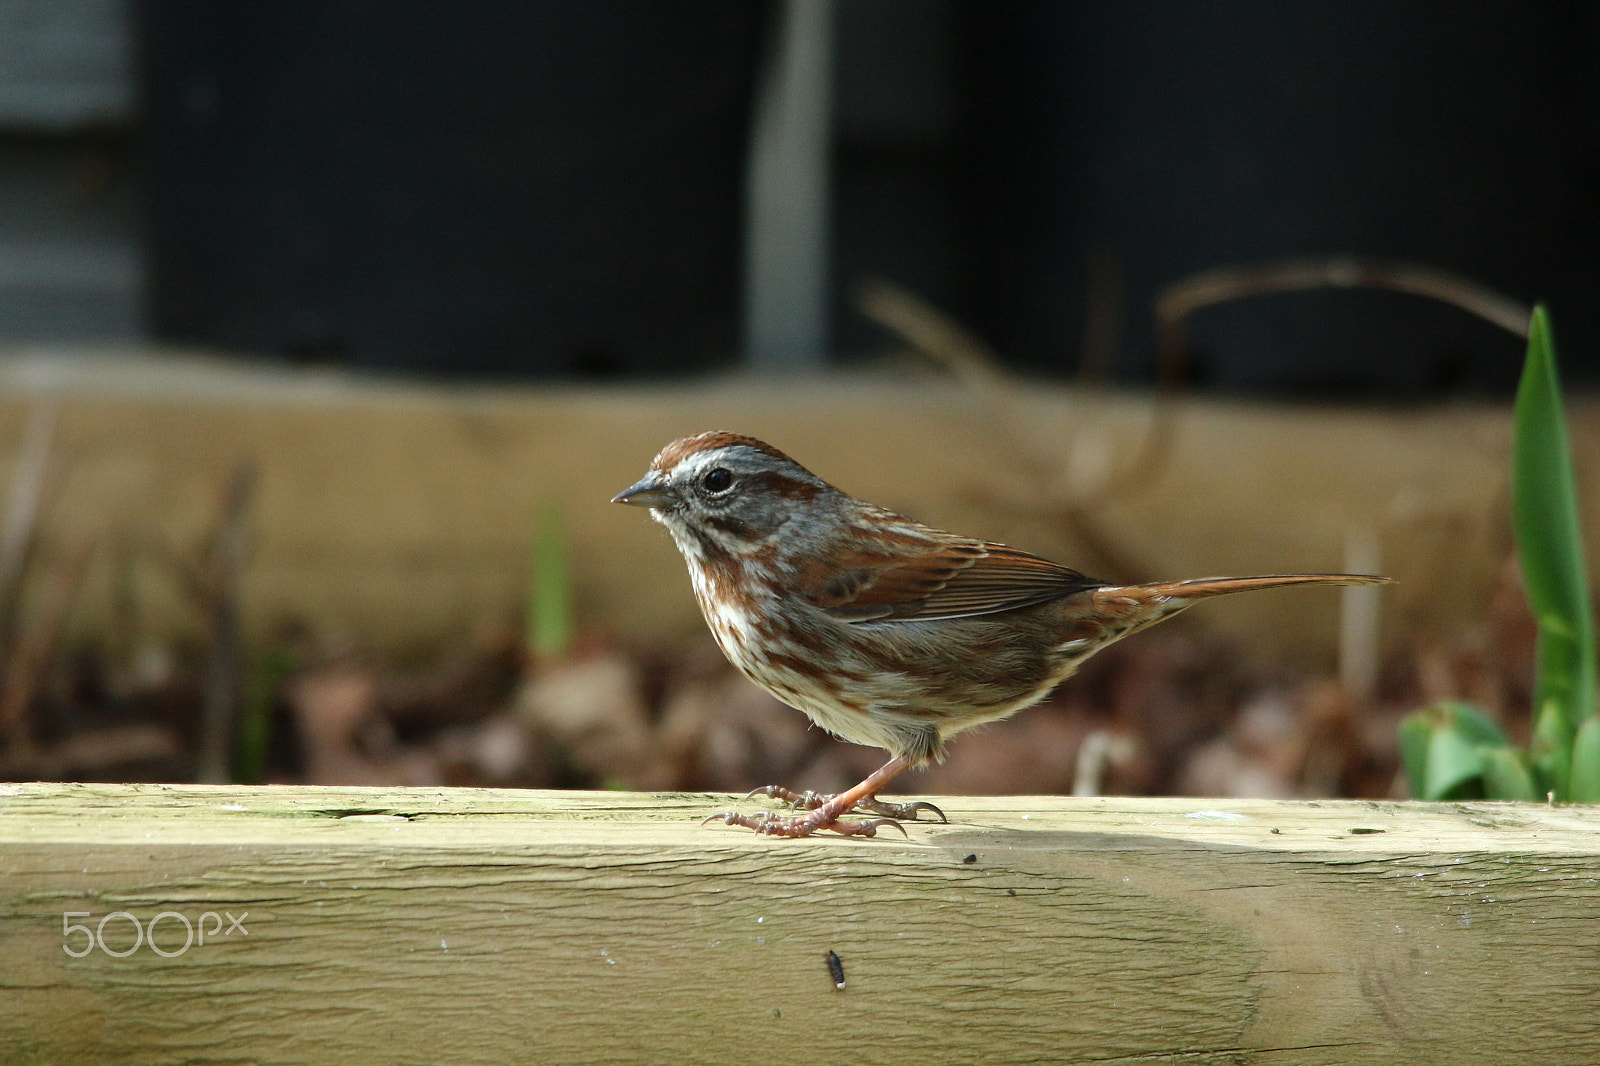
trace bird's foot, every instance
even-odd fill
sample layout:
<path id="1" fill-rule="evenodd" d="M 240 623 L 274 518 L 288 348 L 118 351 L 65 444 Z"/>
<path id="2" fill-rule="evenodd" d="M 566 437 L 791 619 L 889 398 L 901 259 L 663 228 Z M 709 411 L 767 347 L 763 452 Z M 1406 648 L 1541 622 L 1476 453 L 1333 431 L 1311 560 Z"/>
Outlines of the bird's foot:
<path id="1" fill-rule="evenodd" d="M 948 819 L 938 807 L 924 801 L 905 803 L 892 803 L 880 800 L 875 797 L 869 797 L 856 801 L 851 809 L 858 812 L 882 815 L 886 819 L 898 821 L 917 821 L 919 812 L 926 810 L 937 816 L 940 822 L 948 824 Z M 836 796 L 809 791 L 798 793 L 781 786 L 770 785 L 755 789 L 746 795 L 746 799 L 751 799 L 759 796 L 779 800 L 798 810 L 817 810 L 834 800 Z"/>
<path id="2" fill-rule="evenodd" d="M 707 817 L 702 824 L 718 821 L 751 829 L 758 834 L 795 838 L 810 836 L 823 830 L 847 836 L 874 837 L 879 827 L 892 826 L 905 834 L 904 828 L 893 818 L 878 818 L 860 822 L 839 821 L 840 816 L 846 811 L 836 811 L 823 806 L 802 817 L 783 817 L 767 812 L 759 812 L 753 815 L 734 812 L 721 812 Z"/>

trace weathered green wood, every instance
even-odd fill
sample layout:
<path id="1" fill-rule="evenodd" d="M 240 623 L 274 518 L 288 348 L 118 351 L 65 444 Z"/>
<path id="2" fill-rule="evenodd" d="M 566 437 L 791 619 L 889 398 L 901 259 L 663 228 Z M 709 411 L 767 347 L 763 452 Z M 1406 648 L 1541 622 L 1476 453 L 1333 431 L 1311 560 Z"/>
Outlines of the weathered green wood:
<path id="1" fill-rule="evenodd" d="M 963 797 L 939 800 L 953 824 L 910 826 L 910 839 L 778 841 L 696 821 L 730 802 L 725 797 L 436 789 L 277 788 L 0 784 L 0 1061 L 7 1063 L 732 1063 L 1157 1062 L 1214 1063 L 1596 1063 L 1600 1052 L 1600 810 L 1529 805 Z M 119 910 L 147 925 L 161 912 L 243 916 L 243 929 L 188 946 L 176 916 L 157 922 L 156 940 L 119 959 L 97 946 L 75 959 L 88 934 L 63 935 L 63 913 L 92 928 Z M 104 947 L 120 952 L 134 943 L 132 922 L 119 916 L 103 926 Z M 824 960 L 830 949 L 842 958 L 848 988 L 836 991 Z"/>

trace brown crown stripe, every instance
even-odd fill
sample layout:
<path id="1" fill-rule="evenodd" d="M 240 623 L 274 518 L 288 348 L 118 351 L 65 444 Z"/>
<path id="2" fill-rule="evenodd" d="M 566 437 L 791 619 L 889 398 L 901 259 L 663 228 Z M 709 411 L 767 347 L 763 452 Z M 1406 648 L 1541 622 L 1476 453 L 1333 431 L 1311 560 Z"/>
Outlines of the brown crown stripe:
<path id="1" fill-rule="evenodd" d="M 671 469 L 690 456 L 704 452 L 732 446 L 743 446 L 783 461 L 794 463 L 789 456 L 770 445 L 753 437 L 724 431 L 708 431 L 703 433 L 679 439 L 668 445 L 658 456 L 653 466 L 657 470 Z"/>

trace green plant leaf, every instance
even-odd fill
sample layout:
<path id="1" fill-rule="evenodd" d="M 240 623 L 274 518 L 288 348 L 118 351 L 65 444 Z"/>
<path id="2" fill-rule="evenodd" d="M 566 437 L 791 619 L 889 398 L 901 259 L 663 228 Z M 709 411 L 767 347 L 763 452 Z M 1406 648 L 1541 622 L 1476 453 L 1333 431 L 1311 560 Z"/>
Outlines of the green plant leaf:
<path id="1" fill-rule="evenodd" d="M 1482 776 L 1484 768 L 1480 745 L 1476 744 L 1461 730 L 1451 725 L 1434 727 L 1429 740 L 1423 798 L 1430 800 L 1472 797 L 1478 790 L 1463 788 Z"/>
<path id="2" fill-rule="evenodd" d="M 1444 721 L 1473 743 L 1482 746 L 1509 746 L 1509 740 L 1494 719 L 1473 705 L 1461 701 L 1449 700 L 1436 705 L 1442 714 Z"/>
<path id="3" fill-rule="evenodd" d="M 534 534 L 529 563 L 529 580 L 525 640 L 529 652 L 539 659 L 556 659 L 565 655 L 571 645 L 574 629 L 566 538 L 560 512 L 555 504 L 547 503 L 537 508 L 534 521 Z"/>
<path id="4" fill-rule="evenodd" d="M 1514 800 L 1533 801 L 1542 797 L 1522 753 L 1509 746 L 1479 749 L 1483 764 L 1483 776 L 1486 798 L 1498 800 Z"/>
<path id="5" fill-rule="evenodd" d="M 1535 799 L 1544 793 L 1562 801 L 1600 802 L 1600 683 L 1597 678 L 1595 627 L 1568 434 L 1548 313 L 1540 305 L 1531 317 L 1527 353 L 1515 403 L 1512 482 L 1512 518 L 1520 567 L 1538 629 L 1534 734 L 1527 753 L 1512 747 L 1492 719 L 1468 705 L 1450 701 L 1410 715 L 1399 726 L 1402 765 L 1411 793 L 1425 799 L 1463 798 L 1476 793 L 1507 799 Z"/>
<path id="6" fill-rule="evenodd" d="M 1572 734 L 1567 724 L 1565 713 L 1558 703 L 1552 700 L 1538 706 L 1529 756 L 1537 784 L 1544 793 L 1550 793 L 1564 801 L 1569 798 L 1569 784 L 1571 772 Z"/>
<path id="7" fill-rule="evenodd" d="M 1433 708 L 1414 711 L 1404 717 L 1398 727 L 1398 736 L 1402 770 L 1410 795 L 1419 799 L 1426 799 L 1427 761 L 1429 743 L 1434 727 Z"/>
<path id="8" fill-rule="evenodd" d="M 1398 726 L 1403 771 L 1412 795 L 1425 800 L 1475 797 L 1483 793 L 1484 752 L 1508 747 L 1508 741 L 1496 722 L 1475 706 L 1449 699 L 1409 715 Z"/>
<path id="9" fill-rule="evenodd" d="M 1600 803 L 1600 718 L 1590 717 L 1580 726 L 1573 744 L 1569 796 L 1570 801 L 1580 803 Z"/>
<path id="10" fill-rule="evenodd" d="M 239 732 L 234 751 L 234 780 L 245 785 L 259 783 L 263 778 L 272 739 L 273 713 L 275 704 L 284 687 L 299 667 L 299 656 L 293 648 L 280 645 L 268 649 L 249 664 L 249 672 L 245 680 Z"/>
<path id="11" fill-rule="evenodd" d="M 1552 702 L 1560 706 L 1568 737 L 1595 712 L 1597 688 L 1594 627 L 1586 563 L 1580 529 L 1567 426 L 1562 403 L 1554 346 L 1547 311 L 1540 305 L 1532 315 L 1527 355 L 1515 402 L 1512 487 L 1513 528 L 1529 601 L 1539 627 L 1535 705 L 1541 709 Z"/>

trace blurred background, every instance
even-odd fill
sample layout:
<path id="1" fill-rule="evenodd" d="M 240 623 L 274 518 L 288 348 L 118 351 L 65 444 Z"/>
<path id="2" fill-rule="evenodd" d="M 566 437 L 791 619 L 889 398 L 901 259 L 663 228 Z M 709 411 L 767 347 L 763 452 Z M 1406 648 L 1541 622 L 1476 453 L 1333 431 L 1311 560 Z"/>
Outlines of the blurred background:
<path id="1" fill-rule="evenodd" d="M 1550 306 L 1570 388 L 1580 480 L 1592 487 L 1600 414 L 1582 392 L 1600 373 L 1600 10 L 1577 0 L 1494 4 L 940 0 L 641 0 L 231 4 L 202 0 L 0 0 L 0 691 L 0 777 L 712 789 L 845 787 L 882 757 L 829 739 L 732 673 L 702 630 L 677 552 L 645 516 L 607 505 L 672 437 L 722 427 L 766 438 L 844 489 L 933 523 L 1018 545 L 1112 581 L 1344 568 L 1398 577 L 1395 589 L 1272 593 L 1208 605 L 1096 658 L 1044 706 L 956 743 L 950 763 L 906 779 L 906 791 L 1396 796 L 1396 720 L 1435 698 L 1469 695 L 1525 739 L 1534 631 L 1509 553 L 1508 412 L 1533 302 Z"/>

